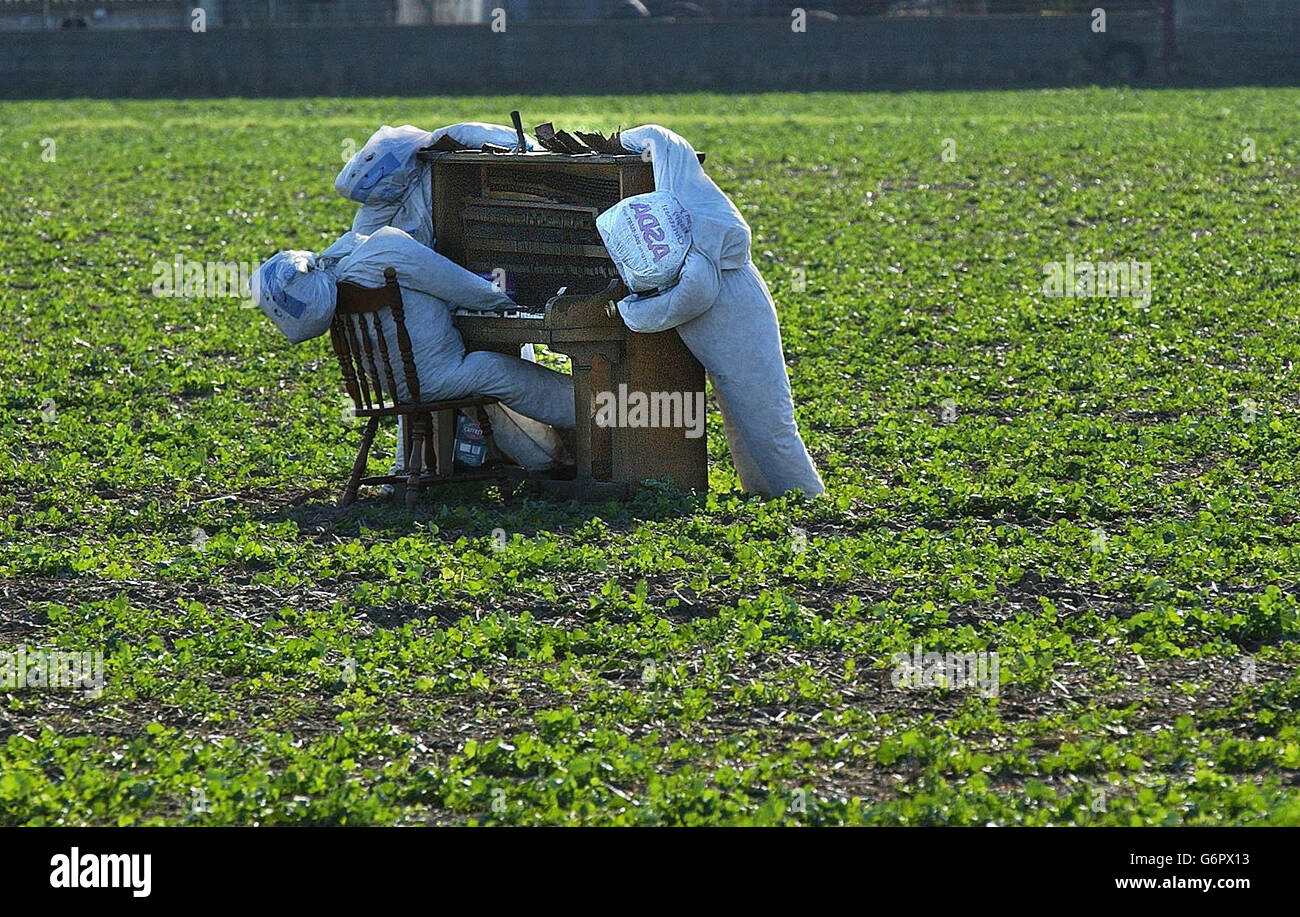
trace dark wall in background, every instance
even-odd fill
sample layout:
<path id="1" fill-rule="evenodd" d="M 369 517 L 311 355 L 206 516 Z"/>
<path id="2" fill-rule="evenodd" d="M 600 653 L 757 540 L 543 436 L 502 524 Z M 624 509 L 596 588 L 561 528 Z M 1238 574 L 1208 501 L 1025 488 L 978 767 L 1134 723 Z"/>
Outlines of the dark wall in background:
<path id="1" fill-rule="evenodd" d="M 6 34 L 0 56 L 0 97 L 93 97 L 452 94 L 463 93 L 621 93 L 693 90 L 736 91 L 898 89 L 1041 86 L 1115 81 L 1157 82 L 1190 78 L 1215 81 L 1288 82 L 1300 77 L 1300 60 L 1287 37 L 1255 33 L 1217 33 L 1209 40 L 1186 39 L 1195 54 L 1172 68 L 1160 60 L 1161 22 L 1156 15 L 1113 14 L 1104 35 L 1091 32 L 1089 16 L 1009 16 L 809 21 L 807 33 L 792 33 L 789 21 L 526 23 L 495 34 L 487 26 L 216 29 L 199 35 L 188 31 L 57 31 Z"/>

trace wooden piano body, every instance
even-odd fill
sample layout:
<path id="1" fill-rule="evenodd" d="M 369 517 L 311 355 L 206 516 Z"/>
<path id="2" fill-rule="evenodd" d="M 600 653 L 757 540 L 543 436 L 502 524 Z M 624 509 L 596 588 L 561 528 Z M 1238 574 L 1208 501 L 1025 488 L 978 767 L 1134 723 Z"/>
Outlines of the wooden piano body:
<path id="1" fill-rule="evenodd" d="M 612 304 L 627 294 L 595 228 L 595 217 L 622 198 L 654 189 L 652 166 L 636 155 L 585 155 L 424 151 L 419 155 L 432 163 L 435 249 L 468 269 L 498 279 L 519 307 L 519 312 L 457 314 L 454 319 L 467 347 L 515 354 L 524 343 L 541 344 L 570 358 L 574 378 L 576 479 L 548 483 L 581 499 L 597 499 L 624 492 L 644 479 L 667 479 L 682 490 L 708 490 L 706 437 L 689 438 L 682 427 L 599 426 L 594 419 L 596 396 L 603 392 L 682 393 L 685 398 L 704 391 L 704 370 L 674 331 L 646 335 L 627 330 Z"/>

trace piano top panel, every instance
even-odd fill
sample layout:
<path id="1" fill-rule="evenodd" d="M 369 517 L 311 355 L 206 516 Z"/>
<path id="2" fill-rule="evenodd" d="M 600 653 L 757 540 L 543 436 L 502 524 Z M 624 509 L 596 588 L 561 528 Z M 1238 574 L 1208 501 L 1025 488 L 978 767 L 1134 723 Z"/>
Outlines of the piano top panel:
<path id="1" fill-rule="evenodd" d="M 417 152 L 418 161 L 433 162 L 447 159 L 464 162 L 509 160 L 522 165 L 541 165 L 561 163 L 585 163 L 611 165 L 625 164 L 643 160 L 639 153 L 615 154 L 568 154 L 549 151 L 532 151 L 525 153 L 501 152 L 486 152 L 479 150 L 441 151 L 426 149 Z M 706 161 L 706 152 L 696 151 L 697 160 L 702 164 Z"/>
<path id="2" fill-rule="evenodd" d="M 512 166 L 554 166 L 558 164 L 571 165 L 624 165 L 643 161 L 640 154 L 568 154 L 546 151 L 522 153 L 498 152 L 484 152 L 475 150 L 455 151 L 422 150 L 417 153 L 418 160 L 432 163 L 445 162 L 463 163 L 508 164 Z"/>

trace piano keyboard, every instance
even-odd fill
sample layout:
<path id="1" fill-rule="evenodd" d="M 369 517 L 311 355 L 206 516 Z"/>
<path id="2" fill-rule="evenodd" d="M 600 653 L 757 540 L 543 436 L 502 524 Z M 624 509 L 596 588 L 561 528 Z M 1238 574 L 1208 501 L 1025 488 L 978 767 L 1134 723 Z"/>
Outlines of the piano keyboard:
<path id="1" fill-rule="evenodd" d="M 497 318 L 527 320 L 541 320 L 545 318 L 545 313 L 520 310 L 491 310 L 487 311 L 459 308 L 452 310 L 452 315 L 458 317 L 491 318 Z"/>

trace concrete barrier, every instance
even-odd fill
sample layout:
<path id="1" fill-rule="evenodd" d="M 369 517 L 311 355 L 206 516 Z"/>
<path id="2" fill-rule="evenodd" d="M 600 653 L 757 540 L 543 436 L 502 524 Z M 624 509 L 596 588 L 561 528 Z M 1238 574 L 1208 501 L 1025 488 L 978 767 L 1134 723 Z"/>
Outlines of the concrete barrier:
<path id="1" fill-rule="evenodd" d="M 806 33 L 794 33 L 786 19 L 701 22 L 524 23 L 495 34 L 488 26 L 345 27 L 189 30 L 20 32 L 7 34 L 0 60 L 0 97 L 108 97 L 461 94 L 470 93 L 625 93 L 700 90 L 731 91 L 991 88 L 1159 79 L 1160 20 L 1153 14 L 1111 15 L 1106 34 L 1092 33 L 1088 16 L 1009 16 L 809 20 Z M 1287 67 L 1277 63 L 1274 78 L 1287 79 Z"/>

